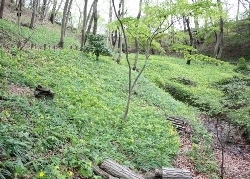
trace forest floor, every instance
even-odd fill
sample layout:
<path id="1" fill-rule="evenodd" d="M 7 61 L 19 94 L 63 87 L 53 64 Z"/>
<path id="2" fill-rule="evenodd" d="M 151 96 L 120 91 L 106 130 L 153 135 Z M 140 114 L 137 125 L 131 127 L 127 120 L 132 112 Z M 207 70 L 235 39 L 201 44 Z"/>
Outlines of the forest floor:
<path id="1" fill-rule="evenodd" d="M 199 117 L 203 122 L 204 125 L 208 131 L 212 136 L 214 140 L 213 148 L 214 150 L 213 152 L 216 158 L 216 161 L 218 165 L 220 170 L 223 168 L 223 171 L 219 171 L 219 176 L 223 172 L 223 178 L 232 179 L 240 178 L 241 179 L 250 179 L 250 172 L 249 168 L 250 164 L 250 145 L 244 138 L 241 133 L 239 128 L 233 126 L 229 127 L 228 123 L 224 122 L 217 124 L 217 120 L 204 115 L 200 115 Z M 209 179 L 210 176 L 196 171 L 193 162 L 184 154 L 191 150 L 192 146 L 192 143 L 190 139 L 191 136 L 190 133 L 184 133 L 180 136 L 181 140 L 181 146 L 179 155 L 176 158 L 174 166 L 178 168 L 186 169 L 190 171 L 192 175 L 195 179 Z"/>

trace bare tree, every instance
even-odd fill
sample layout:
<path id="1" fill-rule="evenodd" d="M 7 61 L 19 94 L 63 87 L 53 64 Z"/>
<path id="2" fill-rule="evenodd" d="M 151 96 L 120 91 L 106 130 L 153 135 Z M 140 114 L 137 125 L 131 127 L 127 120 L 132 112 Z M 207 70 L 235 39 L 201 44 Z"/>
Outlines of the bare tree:
<path id="1" fill-rule="evenodd" d="M 64 46 L 64 34 L 66 26 L 65 27 L 66 21 L 68 8 L 69 2 L 69 0 L 66 0 L 64 7 L 63 14 L 62 22 L 61 27 L 61 36 L 60 40 L 58 44 L 59 47 L 63 48 Z"/>
<path id="2" fill-rule="evenodd" d="M 82 12 L 82 6 L 81 8 L 82 4 L 78 4 L 76 0 L 76 6 L 78 9 L 79 14 L 78 23 L 78 28 L 79 30 L 82 26 L 83 24 L 82 20 L 83 22 L 83 16 L 84 10 Z M 89 0 L 85 0 L 85 3 L 88 1 Z M 84 9 L 85 9 L 85 4 L 84 5 Z M 87 17 L 87 14 L 86 15 Z"/>
<path id="3" fill-rule="evenodd" d="M 1 0 L 0 13 L 0 19 L 4 18 L 3 17 L 3 15 L 5 4 L 5 0 Z"/>

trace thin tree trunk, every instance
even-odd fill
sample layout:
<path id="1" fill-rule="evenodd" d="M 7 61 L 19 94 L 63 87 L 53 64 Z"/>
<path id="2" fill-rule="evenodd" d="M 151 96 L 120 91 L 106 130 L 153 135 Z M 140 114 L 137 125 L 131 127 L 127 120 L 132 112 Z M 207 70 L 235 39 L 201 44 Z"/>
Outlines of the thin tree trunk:
<path id="1" fill-rule="evenodd" d="M 135 45 L 136 51 L 134 64 L 132 69 L 135 70 L 137 70 L 137 66 L 139 54 L 139 49 L 140 51 L 139 47 L 139 43 L 137 35 L 135 38 Z M 138 24 L 139 22 L 139 20 L 141 16 L 141 10 L 142 4 L 142 0 L 140 0 L 139 3 L 139 10 L 137 16 Z"/>
<path id="2" fill-rule="evenodd" d="M 192 46 L 193 44 L 193 36 L 191 31 L 189 17 L 186 17 L 187 30 L 189 35 L 190 43 L 189 41 L 190 44 L 188 45 Z M 190 65 L 191 61 L 192 60 L 187 60 L 186 64 L 189 65 Z M 189 53 L 191 54 L 191 50 Z"/>
<path id="3" fill-rule="evenodd" d="M 63 48 L 64 46 L 64 32 L 66 27 L 65 26 L 67 13 L 69 2 L 69 0 L 66 0 L 64 7 L 63 15 L 61 27 L 61 36 L 60 40 L 58 44 L 59 47 Z"/>
<path id="4" fill-rule="evenodd" d="M 3 15 L 5 4 L 5 0 L 1 0 L 0 13 L 0 19 L 4 18 L 3 17 Z"/>
<path id="5" fill-rule="evenodd" d="M 107 44 L 111 47 L 113 47 L 112 42 L 112 34 L 111 30 L 108 29 L 108 43 Z M 108 22 L 111 23 L 112 19 L 112 0 L 110 0 L 109 3 L 109 18 Z"/>
<path id="6" fill-rule="evenodd" d="M 37 11 L 37 7 L 38 3 L 37 5 L 37 0 L 33 0 L 32 7 L 33 11 L 32 12 L 31 22 L 29 28 L 32 29 L 34 28 L 35 20 Z"/>
<path id="7" fill-rule="evenodd" d="M 237 23 L 239 19 L 239 14 L 240 4 L 240 0 L 238 0 L 237 7 L 236 20 Z"/>
<path id="8" fill-rule="evenodd" d="M 54 17 L 55 19 L 62 5 L 63 1 L 64 0 L 61 0 L 59 5 L 55 12 L 55 17 Z"/>
<path id="9" fill-rule="evenodd" d="M 89 34 L 90 34 L 91 29 L 93 22 L 93 18 L 94 20 L 93 12 L 92 14 L 89 21 L 87 30 L 86 31 L 86 36 Z M 84 45 L 86 43 L 87 39 L 86 37 L 85 39 Z"/>
<path id="10" fill-rule="evenodd" d="M 65 35 L 68 24 L 69 18 L 71 15 L 71 11 L 70 13 L 71 9 L 71 8 L 73 0 L 70 0 L 67 11 L 65 25 L 64 32 L 64 37 Z"/>
<path id="11" fill-rule="evenodd" d="M 55 20 L 55 11 L 56 13 L 57 0 L 54 0 L 53 3 L 52 11 L 49 19 L 52 24 L 54 24 Z"/>
<path id="12" fill-rule="evenodd" d="M 121 60 L 122 52 L 123 37 L 122 31 L 120 28 L 119 33 L 119 46 L 118 44 L 119 50 L 119 54 L 117 58 L 116 62 L 119 64 Z M 118 10 L 119 14 L 118 12 L 120 18 L 122 18 L 124 15 L 124 0 L 120 0 L 119 7 L 119 12 Z"/>
<path id="13" fill-rule="evenodd" d="M 93 13 L 93 18 L 94 22 L 93 29 L 93 34 L 96 35 L 97 33 L 97 23 L 98 19 L 97 8 L 98 0 L 94 0 Z"/>
<path id="14" fill-rule="evenodd" d="M 47 0 L 43 0 L 43 2 L 41 14 L 41 18 L 42 24 L 44 22 L 45 16 L 45 12 L 47 4 Z"/>
<path id="15" fill-rule="evenodd" d="M 19 0 L 18 7 L 17 6 L 18 11 L 17 9 L 18 23 L 18 37 L 17 48 L 20 48 L 21 46 L 21 15 L 22 9 L 21 11 L 22 5 L 22 0 Z"/>
<path id="16" fill-rule="evenodd" d="M 87 19 L 87 10 L 88 0 L 85 0 L 84 8 L 83 17 L 82 33 L 81 42 L 81 50 L 82 50 L 85 44 L 86 40 L 86 33 Z"/>
<path id="17" fill-rule="evenodd" d="M 224 27 L 224 22 L 222 17 L 220 17 L 220 31 L 217 36 L 216 39 L 216 44 L 214 50 L 214 55 L 216 59 L 217 59 L 221 58 L 223 48 L 224 42 L 223 43 L 224 39 L 224 29 L 223 31 Z M 217 0 L 218 5 L 219 4 L 221 12 L 222 12 L 222 8 L 221 1 L 219 0 Z"/>

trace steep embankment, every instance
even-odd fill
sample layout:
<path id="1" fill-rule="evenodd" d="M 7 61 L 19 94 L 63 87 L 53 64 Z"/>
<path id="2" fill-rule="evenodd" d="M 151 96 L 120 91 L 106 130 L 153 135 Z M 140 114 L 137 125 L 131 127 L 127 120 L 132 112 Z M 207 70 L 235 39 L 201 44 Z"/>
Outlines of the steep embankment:
<path id="1" fill-rule="evenodd" d="M 72 172 L 76 175 L 88 177 L 92 175 L 91 162 L 96 164 L 106 157 L 112 158 L 133 168 L 142 169 L 157 168 L 163 166 L 169 166 L 179 147 L 179 136 L 169 121 L 166 121 L 166 116 L 181 116 L 189 119 L 195 130 L 194 136 L 197 141 L 204 141 L 205 147 L 209 138 L 195 117 L 195 110 L 177 101 L 143 77 L 139 81 L 134 93 L 129 114 L 127 121 L 120 120 L 125 108 L 127 93 L 127 69 L 104 57 L 97 61 L 90 57 L 85 56 L 81 52 L 65 50 L 57 51 L 37 51 L 21 52 L 15 51 L 14 56 L 5 53 L 2 48 L 1 53 L 1 106 L 0 110 L 1 120 L 1 157 L 2 175 L 6 172 L 19 177 L 26 175 L 32 176 L 44 174 L 48 177 L 52 178 L 58 174 L 65 176 Z M 55 93 L 54 100 L 34 99 L 33 90 L 39 84 L 48 87 Z"/>

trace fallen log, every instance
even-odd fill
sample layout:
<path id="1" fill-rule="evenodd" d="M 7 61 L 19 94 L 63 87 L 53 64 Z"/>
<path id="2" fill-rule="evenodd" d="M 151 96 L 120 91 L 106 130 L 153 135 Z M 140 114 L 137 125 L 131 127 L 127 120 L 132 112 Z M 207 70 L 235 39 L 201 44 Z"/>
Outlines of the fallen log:
<path id="1" fill-rule="evenodd" d="M 40 85 L 39 85 L 35 88 L 34 95 L 36 98 L 44 98 L 46 97 L 54 99 L 52 98 L 54 98 L 54 94 L 49 88 L 45 88 Z"/>
<path id="2" fill-rule="evenodd" d="M 155 176 L 157 177 L 161 177 L 163 179 L 192 179 L 192 177 L 190 173 L 190 171 L 183 169 L 173 168 L 169 168 L 163 167 L 162 170 L 156 170 L 155 172 Z"/>
<path id="3" fill-rule="evenodd" d="M 144 178 L 134 172 L 127 167 L 125 166 L 123 166 L 117 163 L 116 162 L 109 159 L 105 159 L 101 165 L 100 166 L 101 170 L 102 169 L 111 175 L 115 177 L 121 178 L 124 179 L 144 179 Z"/>
<path id="4" fill-rule="evenodd" d="M 102 176 L 102 178 L 107 179 L 114 179 L 114 177 L 109 174 L 101 169 L 97 166 L 93 166 L 93 169 L 94 173 L 100 176 Z"/>

